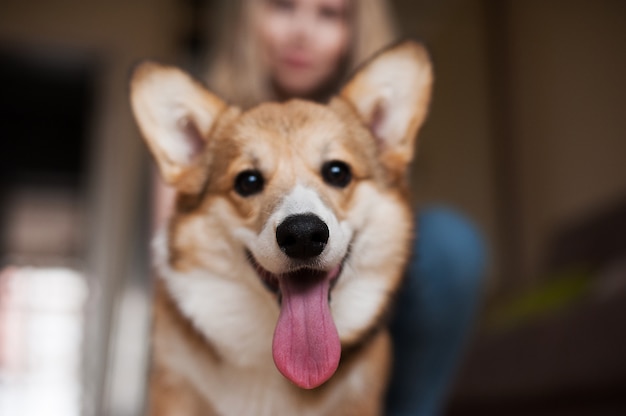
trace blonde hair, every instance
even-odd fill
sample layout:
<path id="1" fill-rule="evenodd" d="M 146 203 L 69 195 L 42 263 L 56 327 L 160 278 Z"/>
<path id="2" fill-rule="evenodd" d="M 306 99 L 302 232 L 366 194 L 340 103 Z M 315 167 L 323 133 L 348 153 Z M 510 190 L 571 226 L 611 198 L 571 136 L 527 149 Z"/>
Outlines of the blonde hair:
<path id="1" fill-rule="evenodd" d="M 213 37 L 214 41 L 207 78 L 208 85 L 212 90 L 231 103 L 247 109 L 261 102 L 275 99 L 269 80 L 269 75 L 264 71 L 254 30 L 254 16 L 261 4 L 261 0 L 223 0 L 220 9 L 216 15 L 219 19 L 214 26 L 217 30 Z M 395 26 L 387 2 L 383 0 L 350 0 L 349 23 L 351 30 L 351 42 L 346 58 L 346 62 L 341 68 L 345 73 L 338 74 L 339 79 L 343 79 L 365 60 L 382 47 L 396 39 Z"/>

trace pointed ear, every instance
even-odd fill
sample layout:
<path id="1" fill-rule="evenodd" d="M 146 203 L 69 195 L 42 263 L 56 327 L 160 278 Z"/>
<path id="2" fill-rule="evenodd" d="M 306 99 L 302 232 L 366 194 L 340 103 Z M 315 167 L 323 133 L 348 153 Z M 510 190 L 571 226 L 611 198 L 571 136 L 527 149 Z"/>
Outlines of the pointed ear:
<path id="1" fill-rule="evenodd" d="M 404 169 L 413 157 L 416 135 L 425 120 L 430 99 L 433 79 L 431 62 L 427 52 L 423 45 L 413 41 L 404 41 L 381 52 L 363 66 L 340 92 L 341 97 L 350 102 L 362 120 L 378 141 L 381 159 L 384 164 L 393 170 Z"/>
<path id="2" fill-rule="evenodd" d="M 186 193 L 199 192 L 205 173 L 201 164 L 201 155 L 207 140 L 217 118 L 227 108 L 226 104 L 181 70 L 151 62 L 144 62 L 135 68 L 132 74 L 130 98 L 134 115 L 143 136 L 156 161 L 162 176 L 167 183 Z"/>

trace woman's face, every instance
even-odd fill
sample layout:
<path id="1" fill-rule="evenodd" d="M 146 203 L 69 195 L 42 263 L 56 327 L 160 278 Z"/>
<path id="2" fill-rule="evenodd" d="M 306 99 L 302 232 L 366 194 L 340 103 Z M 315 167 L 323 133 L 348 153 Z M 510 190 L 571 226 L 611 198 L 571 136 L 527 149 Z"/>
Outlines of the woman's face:
<path id="1" fill-rule="evenodd" d="M 348 21 L 348 0 L 264 0 L 257 23 L 257 27 L 263 55 L 272 80 L 283 95 L 304 97 L 313 95 L 337 75 L 337 71 L 349 44 L 350 33 Z"/>

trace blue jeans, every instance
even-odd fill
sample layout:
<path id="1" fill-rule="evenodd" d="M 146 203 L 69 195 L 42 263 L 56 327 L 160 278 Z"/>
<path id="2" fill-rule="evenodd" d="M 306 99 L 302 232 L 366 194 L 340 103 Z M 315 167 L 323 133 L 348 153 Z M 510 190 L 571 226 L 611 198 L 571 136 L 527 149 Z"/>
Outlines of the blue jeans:
<path id="1" fill-rule="evenodd" d="M 404 286 L 399 294 L 396 312 L 391 323 L 391 331 L 394 344 L 394 363 L 391 383 L 387 399 L 386 414 L 390 416 L 432 416 L 440 414 L 441 409 L 478 307 L 481 296 L 486 264 L 486 251 L 484 242 L 478 230 L 465 218 L 448 208 L 440 207 L 431 207 L 420 211 L 417 220 L 417 237 L 412 261 L 409 266 Z"/>

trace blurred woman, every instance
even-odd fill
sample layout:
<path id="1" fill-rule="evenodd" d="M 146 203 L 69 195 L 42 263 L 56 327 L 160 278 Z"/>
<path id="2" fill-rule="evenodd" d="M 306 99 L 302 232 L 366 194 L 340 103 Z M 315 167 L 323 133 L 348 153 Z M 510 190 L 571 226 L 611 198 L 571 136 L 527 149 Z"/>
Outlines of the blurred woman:
<path id="1" fill-rule="evenodd" d="M 360 63 L 397 37 L 386 2 L 379 0 L 223 0 L 214 39 L 216 39 L 206 81 L 210 89 L 228 101 L 245 109 L 268 100 L 280 101 L 295 97 L 324 102 Z M 394 366 L 386 415 L 435 415 L 439 412 L 477 306 L 485 264 L 484 244 L 480 235 L 470 222 L 447 207 L 421 208 L 417 217 L 419 239 L 415 242 L 414 255 L 391 327 L 394 344 Z M 159 185 L 158 223 L 168 215 L 171 196 Z"/>
<path id="2" fill-rule="evenodd" d="M 307 98 L 322 101 L 335 91 L 348 74 L 359 64 L 396 38 L 395 32 L 386 2 L 378 0 L 319 0 L 313 1 L 291 0 L 232 0 L 222 2 L 222 9 L 214 37 L 217 41 L 210 62 L 208 81 L 210 88 L 224 98 L 242 107 L 247 108 L 263 101 L 287 99 L 293 97 Z"/>

